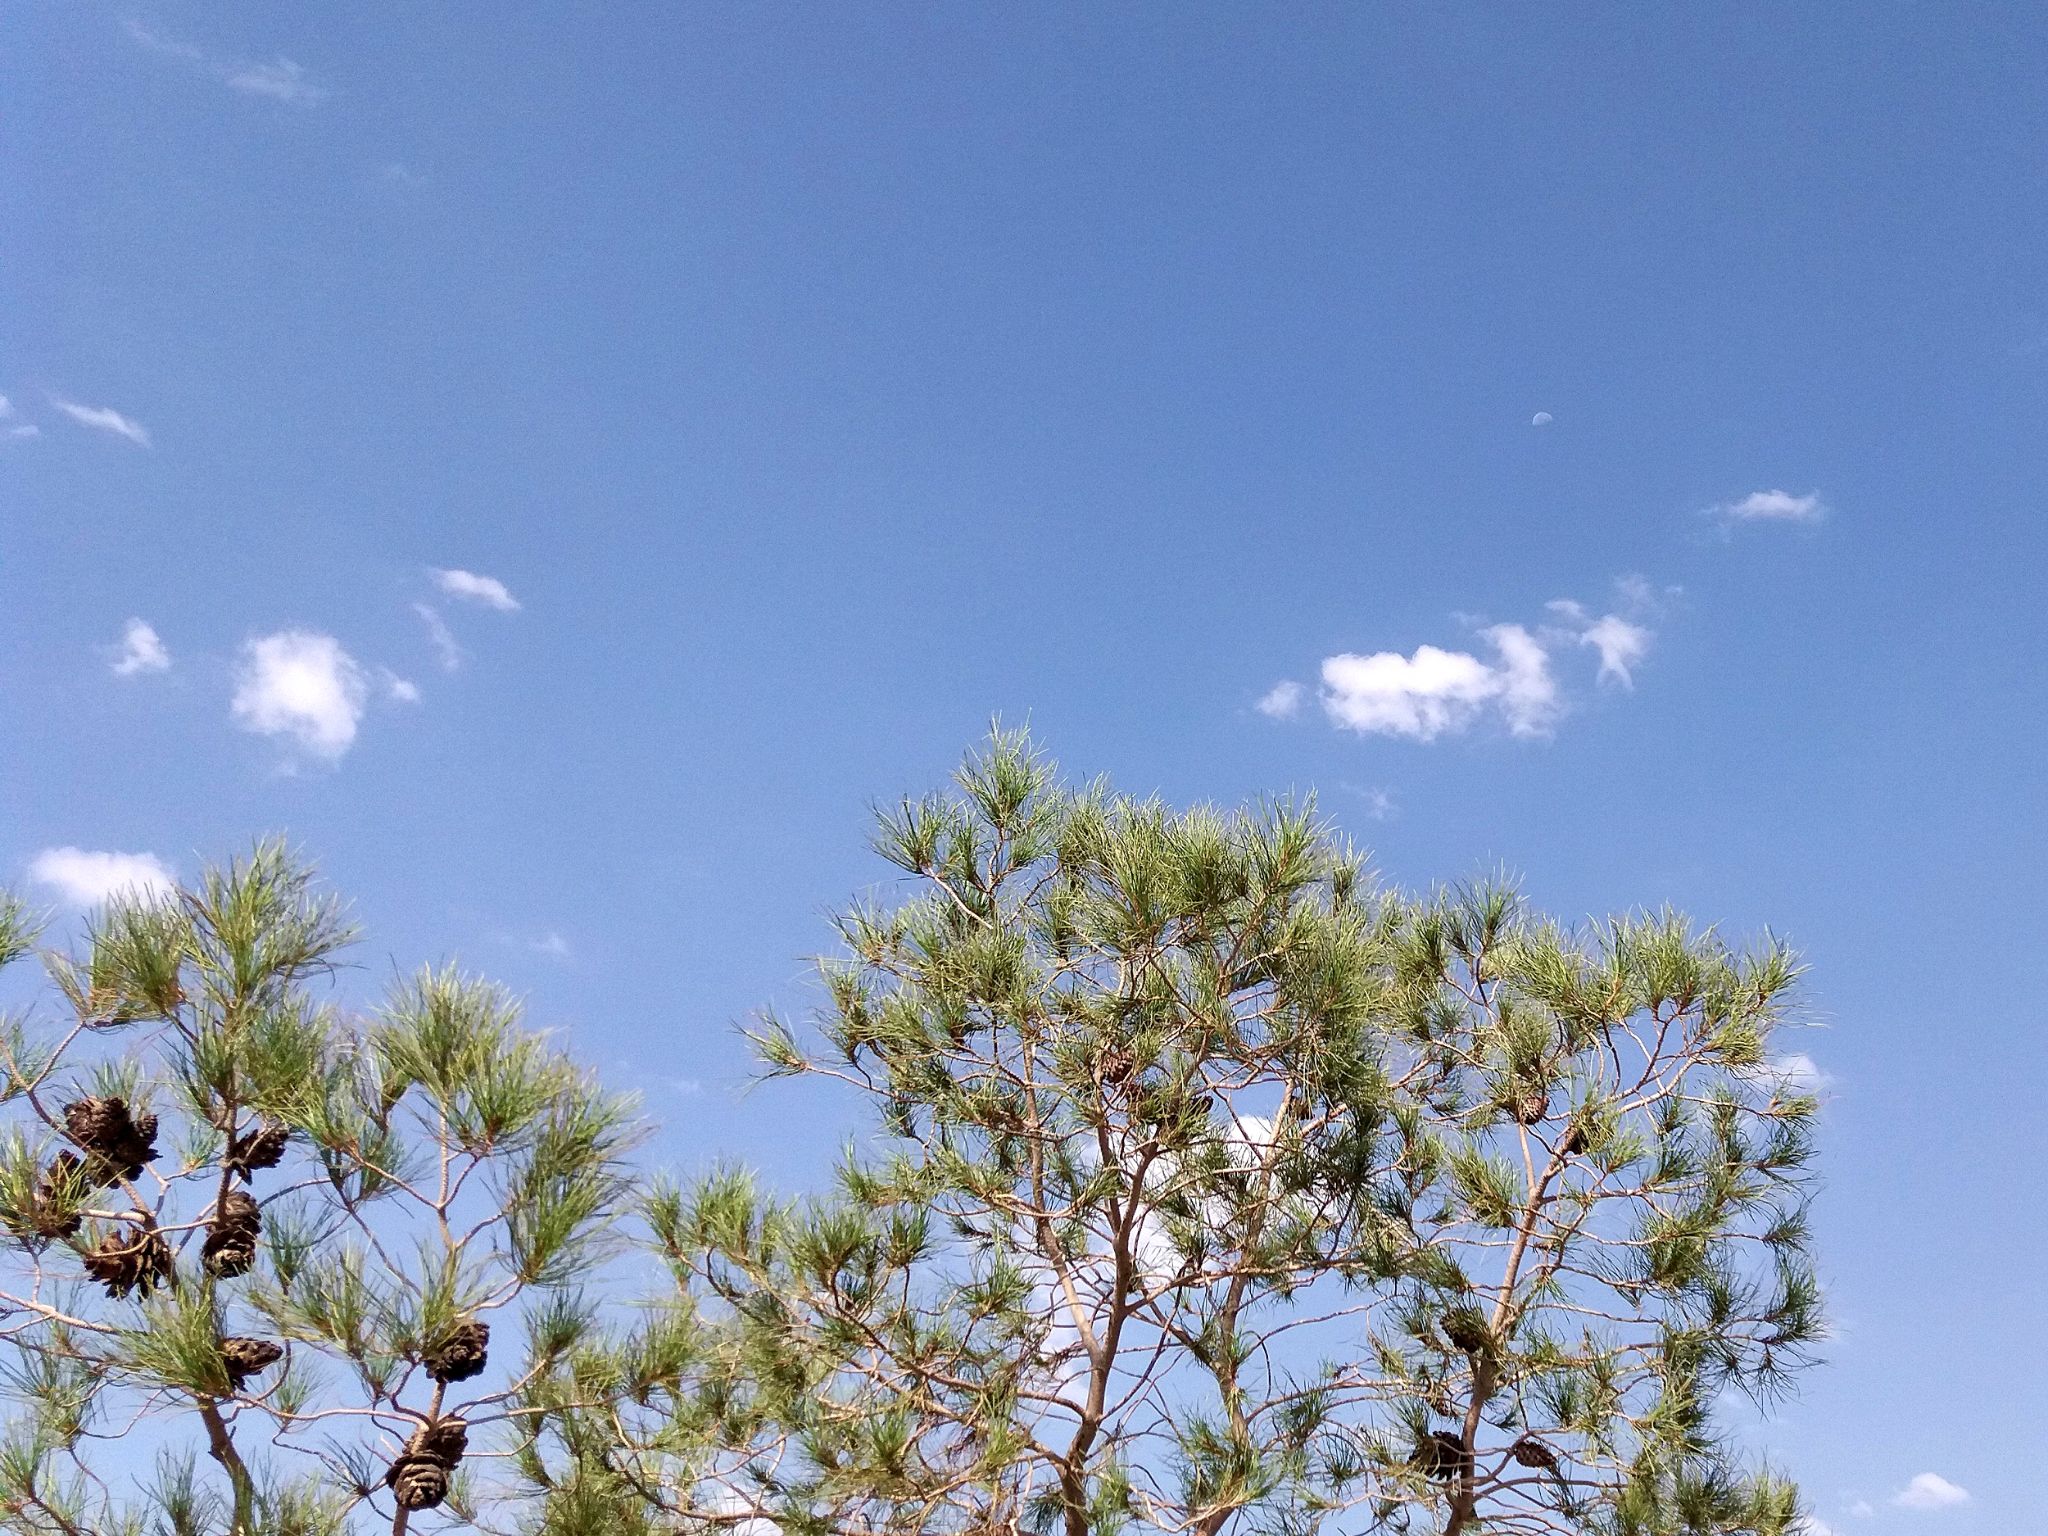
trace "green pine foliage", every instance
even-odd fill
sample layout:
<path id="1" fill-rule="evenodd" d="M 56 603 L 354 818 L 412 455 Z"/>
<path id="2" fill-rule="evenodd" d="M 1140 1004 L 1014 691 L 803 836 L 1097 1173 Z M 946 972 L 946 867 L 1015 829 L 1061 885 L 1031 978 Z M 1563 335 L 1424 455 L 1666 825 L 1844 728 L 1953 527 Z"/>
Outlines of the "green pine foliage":
<path id="1" fill-rule="evenodd" d="M 342 910 L 281 847 L 267 844 L 170 898 L 111 902 L 74 953 L 44 952 L 54 1000 L 0 1023 L 1 1530 L 191 1535 L 476 1529 L 514 1536 L 1124 1536 L 1353 1536 L 1788 1536 L 1803 1526 L 1796 1489 L 1737 1445 L 1727 1404 L 1786 1391 L 1822 1336 L 1808 1225 L 1815 1102 L 1773 1068 L 1773 1037 L 1796 1008 L 1797 962 L 1776 942 L 1742 950 L 1667 913 L 1567 929 L 1498 884 L 1412 896 L 1383 886 L 1308 804 L 1181 810 L 1065 782 L 1024 737 L 998 733 L 944 792 L 882 814 L 876 847 L 901 875 L 892 891 L 842 912 L 814 1021 L 764 1020 L 753 1035 L 768 1075 L 827 1078 L 869 1110 L 868 1130 L 809 1198 L 779 1198 L 732 1165 L 681 1183 L 636 1167 L 629 1110 L 522 1021 L 506 992 L 451 968 L 422 971 L 359 1016 L 331 980 L 354 934 Z M 0 965 L 37 953 L 30 914 L 0 898 Z"/>
<path id="2" fill-rule="evenodd" d="M 1777 943 L 1743 952 L 1667 913 L 1570 930 L 1532 914 L 1506 885 L 1410 896 L 1381 887 L 1308 805 L 1185 811 L 1065 784 L 1022 737 L 999 734 L 944 793 L 883 815 L 876 846 L 904 875 L 900 898 L 844 912 L 815 1028 L 768 1019 L 755 1037 L 769 1073 L 830 1077 L 870 1104 L 877 1138 L 850 1151 L 828 1196 L 778 1202 L 733 1170 L 653 1195 L 645 1212 L 676 1289 L 636 1333 L 593 1348 L 534 1389 L 547 1425 L 526 1459 L 546 1530 L 1006 1532 L 1461 1532 L 1775 1536 L 1800 1528 L 1795 1490 L 1732 1449 L 1724 1408 L 1731 1391 L 1767 1401 L 1809 1360 L 1822 1324 L 1805 1223 L 1815 1102 L 1772 1071 L 1769 1042 L 1790 1008 L 1798 965 Z M 601 1415 L 568 1405 L 607 1389 L 627 1403 Z"/>
<path id="3" fill-rule="evenodd" d="M 0 1449 L 0 1525 L 32 1532 L 301 1533 L 454 1525 L 489 1516 L 503 1478 L 480 1470 L 531 1436 L 519 1402 L 524 1380 L 549 1371 L 591 1321 L 576 1286 L 614 1253 L 609 1231 L 627 1199 L 626 1155 L 637 1130 L 622 1103 L 519 1023 L 517 1005 L 500 989 L 448 969 L 405 981 L 366 1019 L 344 1013 L 328 983 L 354 933 L 342 910 L 278 844 L 268 844 L 171 897 L 115 899 L 96 917 L 79 953 L 44 956 L 59 1003 L 7 1021 L 0 1035 L 0 1096 L 10 1117 L 0 1137 L 0 1336 L 6 1340 L 4 1388 L 15 1410 Z M 24 908 L 0 905 L 0 962 L 23 959 L 36 941 Z"/>

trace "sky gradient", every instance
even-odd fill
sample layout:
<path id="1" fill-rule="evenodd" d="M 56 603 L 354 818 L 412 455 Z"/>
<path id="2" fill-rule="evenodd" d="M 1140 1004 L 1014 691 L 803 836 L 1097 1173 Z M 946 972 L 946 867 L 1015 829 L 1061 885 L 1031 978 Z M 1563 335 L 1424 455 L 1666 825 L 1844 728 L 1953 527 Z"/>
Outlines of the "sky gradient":
<path id="1" fill-rule="evenodd" d="M 2026 967 L 2041 947 L 2048 373 L 2048 14 L 2023 5 L 1063 7 L 308 7 L 15 3 L 0 14 L 0 873 L 75 923 L 76 898 L 155 866 L 182 876 L 270 831 L 290 834 L 353 899 L 370 935 L 353 987 L 447 955 L 499 976 L 665 1125 L 654 1155 L 686 1170 L 732 1154 L 800 1186 L 856 1126 L 844 1099 L 786 1085 L 749 1092 L 733 1025 L 762 1004 L 801 1011 L 827 910 L 888 874 L 865 848 L 867 806 L 933 785 L 994 717 L 1025 722 L 1072 771 L 1186 802 L 1312 789 L 1393 883 L 1419 887 L 1505 868 L 1565 917 L 1672 903 L 1732 934 L 1783 933 L 1808 957 L 1806 1054 L 1828 1093 L 1819 1234 L 1839 1329 L 1825 1366 L 1762 1434 L 1835 1533 L 2010 1532 L 2042 1516 L 2033 1472 L 2048 1421 L 2013 1352 L 2038 1334 L 2045 1007 Z"/>

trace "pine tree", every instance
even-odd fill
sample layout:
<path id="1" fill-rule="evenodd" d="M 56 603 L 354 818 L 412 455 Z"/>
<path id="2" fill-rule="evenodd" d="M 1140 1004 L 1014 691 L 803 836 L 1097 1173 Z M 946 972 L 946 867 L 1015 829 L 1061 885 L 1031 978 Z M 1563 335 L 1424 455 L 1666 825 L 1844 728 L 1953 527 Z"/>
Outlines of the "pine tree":
<path id="1" fill-rule="evenodd" d="M 96 917 L 79 953 L 45 955 L 62 1007 L 7 1019 L 0 1031 L 0 1095 L 12 1115 L 0 1133 L 0 1331 L 13 1416 L 0 1447 L 0 1526 L 28 1532 L 306 1533 L 405 1528 L 425 1510 L 446 1525 L 489 1516 L 497 1485 L 474 1471 L 479 1455 L 512 1452 L 532 1434 L 520 1407 L 522 1383 L 551 1373 L 594 1323 L 577 1285 L 614 1251 L 609 1233 L 628 1193 L 623 1157 L 637 1131 L 621 1103 L 520 1023 L 518 1006 L 503 990 L 445 968 L 402 981 L 369 1017 L 352 1017 L 326 987 L 353 932 L 342 910 L 278 844 L 268 844 L 171 896 L 116 898 Z M 0 964 L 30 955 L 37 937 L 24 907 L 0 901 Z"/>
<path id="2" fill-rule="evenodd" d="M 542 1428 L 522 1457 L 543 1530 L 958 1533 L 1356 1532 L 1774 1536 L 1800 1528 L 1796 1490 L 1733 1447 L 1724 1404 L 1732 1391 L 1768 1401 L 1808 1359 L 1822 1328 L 1806 1220 L 1815 1101 L 1773 1070 L 1769 1042 L 1792 1006 L 1798 965 L 1775 941 L 1743 952 L 1667 913 L 1572 929 L 1542 919 L 1502 884 L 1411 897 L 1380 886 L 1308 805 L 1184 811 L 1065 784 L 1023 738 L 999 734 L 947 792 L 883 815 L 877 845 L 909 884 L 901 900 L 847 910 L 816 1029 L 768 1020 L 756 1037 L 770 1072 L 834 1079 L 871 1106 L 876 1140 L 848 1153 L 829 1196 L 773 1201 L 736 1171 L 654 1193 L 645 1212 L 676 1287 L 641 1323 L 535 1379 L 524 1401 Z M 620 1395 L 602 1414 L 577 1407 L 596 1382 Z"/>

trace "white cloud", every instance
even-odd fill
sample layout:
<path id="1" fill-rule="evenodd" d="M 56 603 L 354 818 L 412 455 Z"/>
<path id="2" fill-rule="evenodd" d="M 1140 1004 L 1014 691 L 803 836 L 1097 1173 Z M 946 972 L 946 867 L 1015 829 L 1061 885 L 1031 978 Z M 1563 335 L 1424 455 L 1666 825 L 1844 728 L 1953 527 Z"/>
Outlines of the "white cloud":
<path id="1" fill-rule="evenodd" d="M 1532 418 L 1531 423 L 1532 427 L 1542 427 L 1551 424 L 1554 420 L 1553 414 L 1546 411 L 1537 411 Z"/>
<path id="2" fill-rule="evenodd" d="M 1850 1507 L 1849 1513 L 1853 1516 L 1860 1518 L 1867 1518 L 1874 1514 L 1875 1510 L 1867 1499 L 1858 1499 Z"/>
<path id="3" fill-rule="evenodd" d="M 353 742 L 367 694 L 363 671 L 332 636 L 303 631 L 284 631 L 248 641 L 231 706 L 233 718 L 245 729 L 259 734 L 286 737 L 305 751 L 330 760 L 338 759 Z"/>
<path id="4" fill-rule="evenodd" d="M 31 423 L 17 423 L 7 428 L 4 434 L 8 439 L 20 439 L 35 438 L 41 435 L 40 427 Z"/>
<path id="5" fill-rule="evenodd" d="M 1969 1502 L 1970 1496 L 1966 1490 L 1933 1472 L 1924 1472 L 1913 1477 L 1904 1489 L 1892 1496 L 1891 1503 L 1898 1507 L 1919 1511 L 1934 1511 L 1953 1507 Z"/>
<path id="6" fill-rule="evenodd" d="M 395 702 L 413 704 L 421 702 L 421 690 L 414 682 L 387 671 L 383 675 L 386 697 Z"/>
<path id="7" fill-rule="evenodd" d="M 559 932 L 552 930 L 530 941 L 529 947 L 533 952 L 554 960 L 565 961 L 570 958 L 572 952 L 570 944 Z"/>
<path id="8" fill-rule="evenodd" d="M 1296 681 L 1284 680 L 1277 683 L 1255 703 L 1255 707 L 1258 711 L 1274 719 L 1292 719 L 1298 714 L 1306 692 L 1305 686 Z"/>
<path id="9" fill-rule="evenodd" d="M 92 908 L 117 895 L 127 893 L 152 898 L 175 890 L 175 879 L 166 865 L 152 854 L 85 850 L 71 846 L 43 850 L 30 864 L 30 875 L 36 882 L 54 888 L 69 905 Z"/>
<path id="10" fill-rule="evenodd" d="M 450 672 L 458 671 L 463 664 L 464 654 L 454 635 L 437 609 L 427 603 L 416 603 L 412 606 L 425 627 L 443 670 Z"/>
<path id="11" fill-rule="evenodd" d="M 1547 734 L 1562 708 L 1556 685 L 1549 670 L 1548 655 L 1541 643 L 1519 624 L 1499 624 L 1481 632 L 1493 642 L 1501 657 L 1501 706 L 1514 735 L 1537 736 Z"/>
<path id="12" fill-rule="evenodd" d="M 437 569 L 432 573 L 436 584 L 443 593 L 461 600 L 479 602 L 501 612 L 517 612 L 521 606 L 502 582 L 494 578 L 458 569 Z"/>
<path id="13" fill-rule="evenodd" d="M 1833 1078 L 1808 1055 L 1802 1052 L 1791 1052 L 1773 1058 L 1765 1065 L 1769 1075 L 1793 1092 L 1800 1094 L 1817 1094 L 1832 1086 Z"/>
<path id="14" fill-rule="evenodd" d="M 223 77 L 230 87 L 246 94 L 261 96 L 292 104 L 313 105 L 325 99 L 329 92 L 307 79 L 303 66 L 281 56 L 273 62 L 224 66 Z"/>
<path id="15" fill-rule="evenodd" d="M 1447 731 L 1462 730 L 1499 691 L 1499 679 L 1493 668 L 1471 655 L 1422 644 L 1410 657 L 1387 651 L 1364 656 L 1346 653 L 1324 659 L 1321 670 L 1324 708 L 1334 723 L 1362 734 L 1400 735 L 1427 742 Z"/>
<path id="16" fill-rule="evenodd" d="M 325 99 L 331 93 L 309 80 L 302 66 L 282 56 L 269 63 L 244 61 L 213 57 L 197 46 L 153 33 L 139 22 L 131 19 L 125 26 L 130 39 L 139 46 L 163 56 L 178 59 L 240 92 L 295 105 L 311 106 Z"/>
<path id="17" fill-rule="evenodd" d="M 121 437 L 141 447 L 148 448 L 153 446 L 149 432 L 141 424 L 111 408 L 87 406 L 52 396 L 49 400 L 52 406 L 79 424 Z"/>
<path id="18" fill-rule="evenodd" d="M 170 656 L 153 627 L 140 618 L 131 618 L 125 627 L 122 642 L 110 663 L 110 668 L 117 676 L 128 677 L 168 670 L 172 664 Z"/>
<path id="19" fill-rule="evenodd" d="M 1520 625 L 1502 623 L 1481 631 L 1499 653 L 1496 665 L 1469 654 L 1422 644 L 1410 657 L 1389 651 L 1366 656 L 1346 654 L 1326 658 L 1322 665 L 1322 702 L 1333 723 L 1360 733 L 1404 736 L 1424 743 L 1469 728 L 1487 708 L 1497 709 L 1516 736 L 1535 736 L 1547 733 L 1561 708 L 1544 645 Z"/>
<path id="20" fill-rule="evenodd" d="M 1817 491 L 1799 496 L 1779 489 L 1754 491 L 1739 500 L 1721 504 L 1710 510 L 1728 522 L 1814 522 L 1823 518 L 1827 511 Z"/>
<path id="21" fill-rule="evenodd" d="M 1600 681 L 1614 681 L 1625 687 L 1633 687 L 1632 668 L 1647 652 L 1651 638 L 1650 630 L 1613 614 L 1607 614 L 1590 624 L 1579 636 L 1581 644 L 1595 647 L 1600 657 L 1599 677 Z"/>

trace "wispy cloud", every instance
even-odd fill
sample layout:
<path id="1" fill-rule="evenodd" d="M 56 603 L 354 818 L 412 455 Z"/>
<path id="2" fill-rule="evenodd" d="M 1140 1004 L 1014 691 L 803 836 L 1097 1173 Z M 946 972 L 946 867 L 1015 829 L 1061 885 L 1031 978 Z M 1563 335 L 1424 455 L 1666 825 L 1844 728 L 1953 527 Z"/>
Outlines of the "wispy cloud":
<path id="1" fill-rule="evenodd" d="M 1897 1507 L 1918 1511 L 1936 1511 L 1955 1507 L 1969 1502 L 1971 1496 L 1964 1488 L 1933 1472 L 1923 1472 L 1913 1477 L 1908 1484 L 1891 1498 L 1890 1502 Z"/>
<path id="2" fill-rule="evenodd" d="M 121 437 L 143 448 L 153 447 L 149 432 L 138 422 L 109 407 L 92 407 L 52 396 L 49 401 L 53 407 L 80 425 Z"/>
<path id="3" fill-rule="evenodd" d="M 429 604 L 421 602 L 413 604 L 414 613 L 421 619 L 443 671 L 453 672 L 460 669 L 464 661 L 464 651 L 438 610 Z"/>
<path id="4" fill-rule="evenodd" d="M 1257 700 L 1254 707 L 1260 712 L 1273 719 L 1291 719 L 1297 716 L 1308 691 L 1302 683 L 1291 680 L 1284 680 L 1277 683 Z"/>
<path id="5" fill-rule="evenodd" d="M 415 682 L 385 670 L 382 677 L 386 697 L 394 702 L 418 705 L 422 699 L 422 692 Z"/>
<path id="6" fill-rule="evenodd" d="M 501 612 L 516 612 L 522 607 L 503 583 L 495 578 L 458 569 L 435 569 L 432 574 L 436 585 L 443 593 L 460 600 L 479 603 Z"/>
<path id="7" fill-rule="evenodd" d="M 1611 612 L 1595 618 L 1578 601 L 1558 598 L 1547 606 L 1571 627 L 1579 644 L 1594 648 L 1600 655 L 1599 680 L 1633 688 L 1633 666 L 1647 654 L 1652 636 L 1648 628 Z"/>
<path id="8" fill-rule="evenodd" d="M 96 906 L 117 895 L 130 894 L 151 899 L 175 889 L 175 880 L 169 868 L 153 854 L 86 850 L 71 846 L 47 849 L 37 855 L 28 867 L 31 879 L 55 890 L 68 905 L 83 908 Z"/>
<path id="9" fill-rule="evenodd" d="M 1737 500 L 1718 504 L 1708 510 L 1712 514 L 1725 524 L 1762 522 L 1793 523 L 1809 523 L 1821 521 L 1828 511 L 1818 491 L 1797 495 L 1779 489 L 1757 490 Z"/>
<path id="10" fill-rule="evenodd" d="M 130 677 L 166 671 L 172 664 L 170 655 L 152 626 L 140 618 L 131 618 L 125 627 L 121 644 L 115 648 L 109 663 L 110 670 L 117 676 Z"/>
<path id="11" fill-rule="evenodd" d="M 214 56 L 194 44 L 157 34 L 138 21 L 130 20 L 126 25 L 127 34 L 138 46 L 164 57 L 178 59 L 243 94 L 301 106 L 313 106 L 326 99 L 331 92 L 310 80 L 302 66 L 282 55 L 267 63 Z"/>
<path id="12" fill-rule="evenodd" d="M 10 400 L 5 395 L 0 395 L 0 439 L 26 439 L 40 436 L 40 428 L 32 423 L 15 420 L 18 413 Z"/>
<path id="13" fill-rule="evenodd" d="M 285 631 L 255 638 L 246 644 L 231 707 L 232 718 L 245 729 L 258 734 L 285 738 L 309 754 L 332 761 L 344 755 L 354 740 L 368 693 L 363 670 L 332 636 L 304 631 Z"/>
<path id="14" fill-rule="evenodd" d="M 566 961 L 571 957 L 572 949 L 565 937 L 557 931 L 550 931 L 531 940 L 528 947 L 535 953 L 556 961 Z"/>

